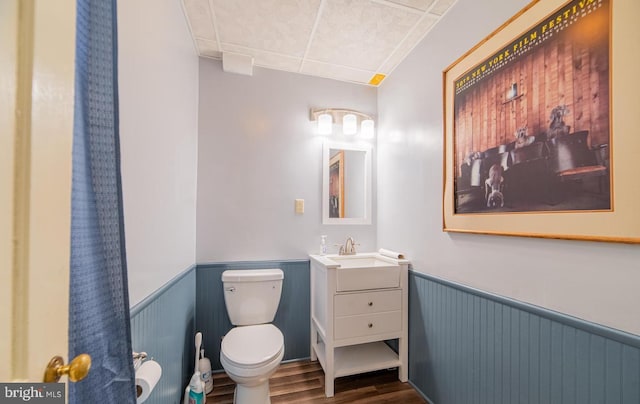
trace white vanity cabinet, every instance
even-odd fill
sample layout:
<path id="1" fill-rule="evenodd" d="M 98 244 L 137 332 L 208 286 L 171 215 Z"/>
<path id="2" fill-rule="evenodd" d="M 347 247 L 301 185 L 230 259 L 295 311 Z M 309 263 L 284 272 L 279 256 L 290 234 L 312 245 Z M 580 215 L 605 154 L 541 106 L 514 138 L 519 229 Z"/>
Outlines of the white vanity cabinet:
<path id="1" fill-rule="evenodd" d="M 334 378 L 389 368 L 398 367 L 398 379 L 406 383 L 408 374 L 407 362 L 408 342 L 408 261 L 384 257 L 376 253 L 347 256 L 310 256 L 311 268 L 311 360 L 319 360 L 325 374 L 325 393 L 328 398 L 334 396 Z M 384 341 L 398 338 L 398 353 L 394 352 Z"/>

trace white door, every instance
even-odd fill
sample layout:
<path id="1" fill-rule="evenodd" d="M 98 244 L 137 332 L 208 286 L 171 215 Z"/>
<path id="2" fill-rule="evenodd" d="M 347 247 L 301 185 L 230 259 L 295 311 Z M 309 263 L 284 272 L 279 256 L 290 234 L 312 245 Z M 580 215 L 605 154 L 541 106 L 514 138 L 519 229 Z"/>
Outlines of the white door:
<path id="1" fill-rule="evenodd" d="M 74 92 L 75 0 L 0 0 L 0 377 L 0 381 L 22 381 L 41 382 L 46 365 L 54 355 L 61 355 L 67 363 L 68 301 L 70 232 L 71 162 Z"/>

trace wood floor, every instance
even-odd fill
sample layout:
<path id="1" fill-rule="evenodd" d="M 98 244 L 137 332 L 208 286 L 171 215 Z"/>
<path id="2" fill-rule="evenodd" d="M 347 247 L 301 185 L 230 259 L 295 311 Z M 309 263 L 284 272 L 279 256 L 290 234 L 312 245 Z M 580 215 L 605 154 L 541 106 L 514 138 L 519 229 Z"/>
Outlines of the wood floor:
<path id="1" fill-rule="evenodd" d="M 409 384 L 400 382 L 397 378 L 397 370 L 373 372 L 362 375 L 350 376 L 336 379 L 334 397 L 328 399 L 324 395 L 324 373 L 318 362 L 301 361 L 282 364 L 278 370 L 270 379 L 271 404 L 282 403 L 398 403 L 409 404 L 426 402 Z M 232 403 L 235 384 L 229 379 L 225 373 L 214 374 L 214 390 L 207 397 L 207 404 Z"/>

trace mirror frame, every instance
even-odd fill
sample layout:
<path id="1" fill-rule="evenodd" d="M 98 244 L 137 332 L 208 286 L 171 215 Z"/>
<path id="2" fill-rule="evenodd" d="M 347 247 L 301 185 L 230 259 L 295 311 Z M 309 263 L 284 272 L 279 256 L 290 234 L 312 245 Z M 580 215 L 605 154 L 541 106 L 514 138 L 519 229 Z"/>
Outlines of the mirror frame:
<path id="1" fill-rule="evenodd" d="M 354 144 L 325 141 L 323 147 L 322 168 L 323 172 L 322 179 L 322 224 L 338 224 L 351 225 L 356 224 L 367 225 L 372 224 L 372 146 L 364 144 Z M 364 217 L 348 218 L 329 218 L 329 162 L 331 149 L 336 149 L 352 151 L 361 151 L 365 153 L 364 166 L 364 193 Z"/>

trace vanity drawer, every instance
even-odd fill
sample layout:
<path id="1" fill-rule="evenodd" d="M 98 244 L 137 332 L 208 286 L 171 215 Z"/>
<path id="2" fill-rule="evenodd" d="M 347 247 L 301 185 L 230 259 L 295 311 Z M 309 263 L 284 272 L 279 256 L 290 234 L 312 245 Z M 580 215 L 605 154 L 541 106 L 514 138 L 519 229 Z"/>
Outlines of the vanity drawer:
<path id="1" fill-rule="evenodd" d="M 401 310 L 402 294 L 402 290 L 390 290 L 386 291 L 359 293 L 343 294 L 335 295 L 334 300 L 334 311 L 336 317 L 372 313 L 384 312 Z"/>
<path id="2" fill-rule="evenodd" d="M 335 318 L 335 326 L 334 333 L 335 339 L 341 339 L 370 336 L 378 334 L 383 334 L 401 330 L 401 325 L 402 315 L 401 311 L 392 311 L 388 312 L 338 317 Z"/>

